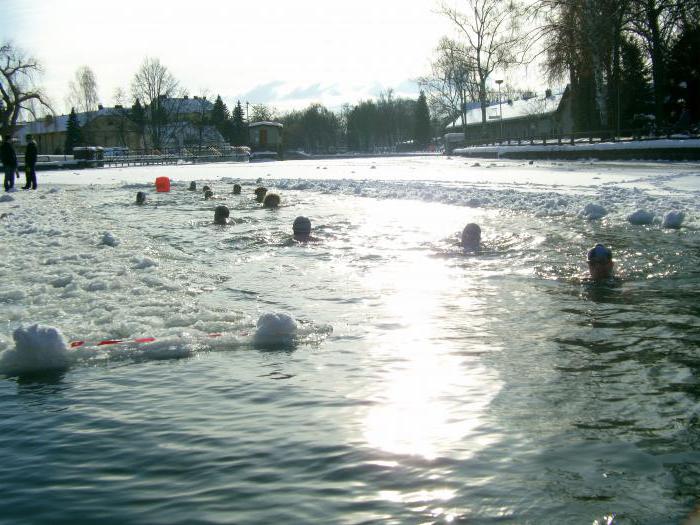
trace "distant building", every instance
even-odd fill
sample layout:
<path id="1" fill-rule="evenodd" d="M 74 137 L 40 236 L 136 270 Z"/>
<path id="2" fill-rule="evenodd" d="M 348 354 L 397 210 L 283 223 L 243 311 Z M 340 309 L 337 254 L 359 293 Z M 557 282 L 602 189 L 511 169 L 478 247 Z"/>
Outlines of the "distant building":
<path id="1" fill-rule="evenodd" d="M 568 134 L 573 131 L 573 118 L 571 109 L 570 92 L 568 87 L 563 91 L 555 94 L 548 90 L 543 94 L 527 96 L 517 100 L 503 99 L 500 104 L 491 102 L 486 109 L 486 123 L 482 126 L 482 114 L 480 105 L 470 107 L 466 114 L 466 144 L 484 143 L 499 139 L 524 140 L 546 136 L 550 138 Z M 461 116 L 445 128 L 445 146 L 448 151 L 465 144 L 464 128 Z"/>
<path id="2" fill-rule="evenodd" d="M 282 132 L 283 126 L 280 122 L 263 121 L 258 122 L 249 123 L 249 133 L 250 145 L 253 151 L 277 151 L 281 145 L 282 139 Z"/>
<path id="3" fill-rule="evenodd" d="M 160 136 L 161 148 L 179 148 L 185 146 L 227 146 L 226 142 L 216 128 L 206 123 L 208 115 L 213 107 L 212 103 L 204 98 L 196 97 L 162 99 L 161 107 L 169 123 L 160 128 Z M 99 107 L 97 111 L 85 112 L 76 114 L 80 125 L 85 145 L 92 146 L 128 148 L 133 151 L 152 148 L 150 131 L 147 126 L 141 131 L 131 117 L 130 109 L 118 105 L 110 108 Z M 68 115 L 46 116 L 36 121 L 21 124 L 15 135 L 20 144 L 26 144 L 26 134 L 33 134 L 40 154 L 64 154 Z"/>

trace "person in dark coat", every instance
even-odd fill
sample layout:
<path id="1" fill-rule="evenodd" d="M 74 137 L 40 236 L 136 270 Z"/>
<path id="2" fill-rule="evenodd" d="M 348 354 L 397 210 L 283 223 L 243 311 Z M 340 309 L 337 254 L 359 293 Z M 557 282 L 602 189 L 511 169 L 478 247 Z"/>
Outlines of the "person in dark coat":
<path id="1" fill-rule="evenodd" d="M 12 143 L 12 137 L 6 134 L 3 138 L 2 145 L 0 145 L 0 159 L 2 160 L 3 168 L 5 176 L 4 181 L 4 187 L 5 191 L 8 191 L 14 187 L 15 174 L 17 170 L 17 158 Z"/>
<path id="2" fill-rule="evenodd" d="M 28 141 L 25 152 L 25 167 L 26 183 L 22 189 L 32 189 L 36 190 L 37 186 L 36 174 L 35 170 L 38 152 L 36 143 L 31 135 L 27 135 L 27 139 Z"/>

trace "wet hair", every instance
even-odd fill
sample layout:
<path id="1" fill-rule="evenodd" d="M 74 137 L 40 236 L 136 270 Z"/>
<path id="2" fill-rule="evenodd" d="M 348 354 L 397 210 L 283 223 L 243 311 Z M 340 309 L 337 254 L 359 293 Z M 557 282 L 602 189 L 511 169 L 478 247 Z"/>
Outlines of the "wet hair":
<path id="1" fill-rule="evenodd" d="M 281 200 L 279 195 L 274 193 L 270 193 L 265 195 L 263 202 L 263 208 L 277 208 L 279 205 Z"/>
<path id="2" fill-rule="evenodd" d="M 136 204 L 144 204 L 146 200 L 146 193 L 142 191 L 138 191 L 136 195 Z"/>
<path id="3" fill-rule="evenodd" d="M 204 197 L 206 200 L 210 199 L 214 196 L 213 192 L 209 189 L 207 189 L 204 193 Z"/>
<path id="4" fill-rule="evenodd" d="M 214 221 L 217 224 L 226 224 L 227 219 L 229 218 L 230 213 L 228 207 L 224 205 L 220 205 L 215 208 Z"/>
<path id="5" fill-rule="evenodd" d="M 256 196 L 256 201 L 259 202 L 263 202 L 265 195 L 267 192 L 267 188 L 263 187 L 259 187 L 254 190 L 254 192 Z"/>
<path id="6" fill-rule="evenodd" d="M 196 191 L 196 183 L 195 181 L 191 181 L 190 183 L 189 190 L 192 191 Z"/>
<path id="7" fill-rule="evenodd" d="M 295 218 L 292 226 L 294 235 L 309 235 L 311 232 L 311 220 L 304 216 L 299 216 Z"/>
<path id="8" fill-rule="evenodd" d="M 587 259 L 589 263 L 604 263 L 608 262 L 612 260 L 612 252 L 610 249 L 599 243 L 592 248 L 587 254 Z"/>
<path id="9" fill-rule="evenodd" d="M 241 193 L 241 185 L 239 184 L 234 184 L 233 187 L 233 194 L 235 194 L 237 195 Z"/>
<path id="10" fill-rule="evenodd" d="M 202 190 L 205 194 L 208 191 L 212 190 L 211 189 L 208 185 L 206 185 L 202 187 Z"/>
<path id="11" fill-rule="evenodd" d="M 473 223 L 468 223 L 465 227 L 462 232 L 461 241 L 462 246 L 477 244 L 481 238 L 481 229 L 477 224 Z"/>

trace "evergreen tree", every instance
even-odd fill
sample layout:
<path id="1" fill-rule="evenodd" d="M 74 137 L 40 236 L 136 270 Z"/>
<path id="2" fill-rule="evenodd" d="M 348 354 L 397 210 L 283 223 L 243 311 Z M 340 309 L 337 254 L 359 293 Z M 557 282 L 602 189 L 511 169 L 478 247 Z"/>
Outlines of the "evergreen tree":
<path id="1" fill-rule="evenodd" d="M 247 124 L 244 119 L 244 115 L 240 101 L 238 101 L 232 113 L 231 120 L 231 137 L 230 139 L 233 145 L 244 145 L 248 144 L 248 129 Z"/>
<path id="2" fill-rule="evenodd" d="M 613 94 L 618 98 L 620 105 L 620 125 L 622 130 L 641 127 L 644 122 L 642 115 L 653 113 L 653 96 L 651 86 L 649 69 L 645 63 L 642 50 L 637 43 L 629 39 L 624 39 L 621 43 L 620 49 L 621 61 L 621 80 L 618 93 Z"/>
<path id="3" fill-rule="evenodd" d="M 230 121 L 230 116 L 228 108 L 219 95 L 217 97 L 213 105 L 210 116 L 211 122 L 226 140 L 231 140 L 232 138 L 230 135 L 231 130 Z"/>
<path id="4" fill-rule="evenodd" d="M 143 144 L 145 135 L 146 127 L 146 115 L 145 110 L 137 98 L 135 102 L 132 106 L 129 116 L 130 120 L 134 123 L 140 138 L 141 144 Z"/>
<path id="5" fill-rule="evenodd" d="M 67 122 L 65 146 L 65 154 L 73 154 L 73 148 L 79 146 L 82 142 L 82 135 L 79 121 L 74 108 L 72 108 Z"/>
<path id="6" fill-rule="evenodd" d="M 669 82 L 668 91 L 670 95 L 668 102 L 671 122 L 681 130 L 688 127 L 690 123 L 696 123 L 700 121 L 700 67 L 698 67 L 698 56 L 700 56 L 700 22 L 695 25 L 688 25 L 678 37 L 671 50 L 668 66 L 668 74 Z"/>
<path id="7" fill-rule="evenodd" d="M 416 145 L 423 149 L 428 145 L 431 139 L 431 124 L 430 115 L 425 95 L 423 91 L 421 91 L 416 104 L 415 111 L 415 116 L 414 139 Z"/>

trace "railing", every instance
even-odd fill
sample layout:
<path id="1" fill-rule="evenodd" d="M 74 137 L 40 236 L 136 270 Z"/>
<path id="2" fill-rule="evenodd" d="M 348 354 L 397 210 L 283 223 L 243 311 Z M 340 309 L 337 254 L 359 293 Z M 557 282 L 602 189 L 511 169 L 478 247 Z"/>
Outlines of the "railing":
<path id="1" fill-rule="evenodd" d="M 249 160 L 249 153 L 231 148 L 221 149 L 215 148 L 181 147 L 174 148 L 131 150 L 125 155 L 112 155 L 99 158 L 81 158 L 75 159 L 70 156 L 60 162 L 38 162 L 36 167 L 45 169 L 56 168 L 118 167 L 158 165 L 207 163 L 214 162 L 244 162 Z"/>
<path id="2" fill-rule="evenodd" d="M 684 140 L 700 138 L 700 132 L 696 129 L 686 130 L 682 132 L 674 129 L 670 129 L 650 134 L 648 130 L 636 129 L 632 130 L 622 130 L 618 133 L 608 130 L 568 133 L 553 133 L 511 137 L 486 137 L 463 140 L 450 144 L 450 150 L 459 147 L 493 146 L 514 145 L 572 145 L 584 143 L 607 143 L 641 141 L 652 141 L 664 139 Z"/>

